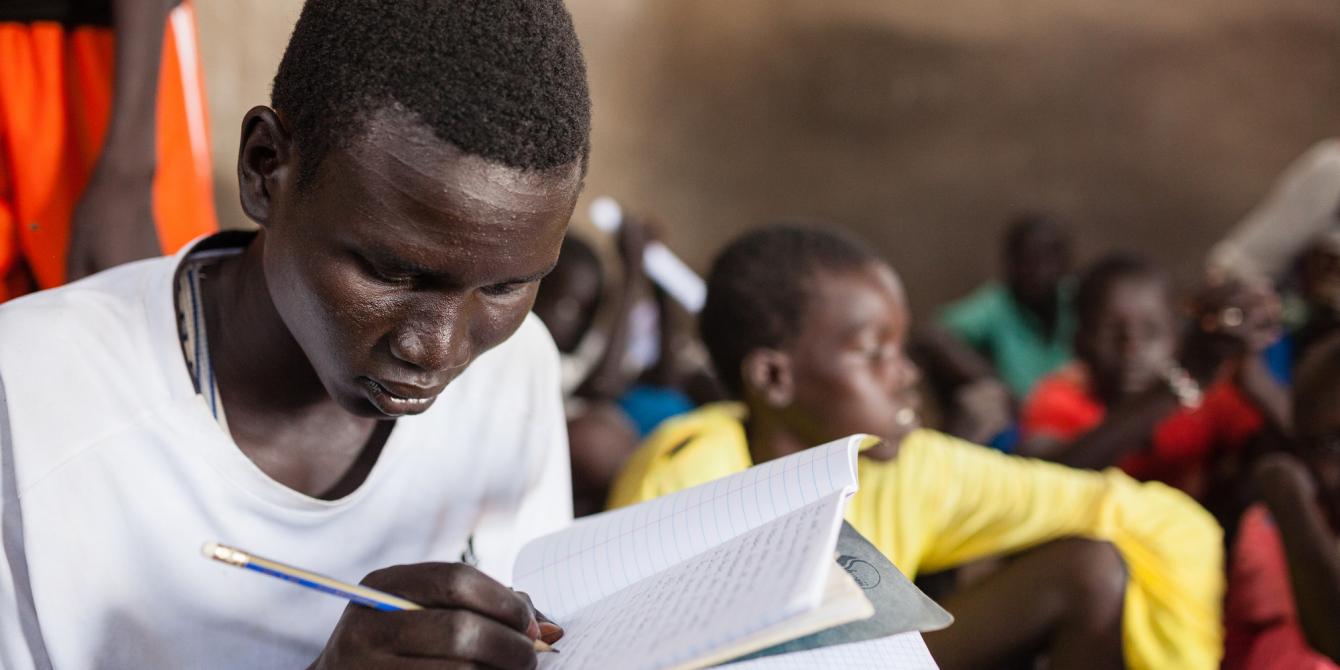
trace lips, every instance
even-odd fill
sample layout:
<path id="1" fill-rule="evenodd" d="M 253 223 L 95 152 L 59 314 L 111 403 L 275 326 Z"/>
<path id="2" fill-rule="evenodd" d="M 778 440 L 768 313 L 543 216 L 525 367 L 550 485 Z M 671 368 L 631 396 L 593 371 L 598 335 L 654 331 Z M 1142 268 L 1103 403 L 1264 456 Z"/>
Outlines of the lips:
<path id="1" fill-rule="evenodd" d="M 388 416 L 400 416 L 424 413 L 433 403 L 442 389 L 430 389 L 374 380 L 370 378 L 362 378 L 360 381 L 366 390 L 366 394 L 370 402 L 380 411 Z"/>

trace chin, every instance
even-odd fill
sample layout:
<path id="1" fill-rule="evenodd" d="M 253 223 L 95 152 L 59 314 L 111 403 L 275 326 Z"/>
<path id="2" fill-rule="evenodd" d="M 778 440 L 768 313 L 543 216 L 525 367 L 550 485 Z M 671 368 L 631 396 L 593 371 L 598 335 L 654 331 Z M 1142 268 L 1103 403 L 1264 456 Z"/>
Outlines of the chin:
<path id="1" fill-rule="evenodd" d="M 884 438 L 888 441 L 896 443 L 900 443 L 914 432 L 918 430 L 922 427 L 918 421 L 907 425 L 898 425 Z"/>
<path id="2" fill-rule="evenodd" d="M 336 403 L 345 411 L 353 415 L 365 418 L 383 419 L 394 418 L 380 411 L 372 402 L 362 395 L 354 395 L 340 394 L 335 396 Z"/>
<path id="3" fill-rule="evenodd" d="M 330 396 L 342 410 L 352 415 L 364 418 L 383 419 L 393 418 L 380 410 L 368 395 L 365 389 L 360 384 L 354 383 L 344 386 L 334 387 L 323 380 L 323 385 Z"/>
<path id="4" fill-rule="evenodd" d="M 1148 391 L 1156 386 L 1160 381 L 1158 377 L 1154 375 L 1147 375 L 1125 381 L 1121 384 L 1121 391 L 1124 396 L 1129 397 L 1135 396 Z"/>
<path id="5" fill-rule="evenodd" d="M 910 422 L 894 422 L 885 429 L 877 433 L 870 433 L 878 436 L 885 441 L 892 444 L 898 444 L 912 433 L 922 427 L 919 418 Z"/>
<path id="6" fill-rule="evenodd" d="M 863 453 L 864 456 L 879 461 L 888 461 L 896 457 L 904 440 L 919 426 L 908 426 L 900 425 L 878 433 L 872 433 L 881 439 L 881 444 L 870 448 Z"/>

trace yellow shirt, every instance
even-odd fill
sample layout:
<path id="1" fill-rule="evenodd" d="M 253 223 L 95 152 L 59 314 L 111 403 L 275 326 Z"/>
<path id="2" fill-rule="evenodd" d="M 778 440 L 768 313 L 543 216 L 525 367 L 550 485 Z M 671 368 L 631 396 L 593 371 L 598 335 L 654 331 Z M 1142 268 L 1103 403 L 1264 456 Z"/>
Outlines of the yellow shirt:
<path id="1" fill-rule="evenodd" d="M 1111 542 L 1123 557 L 1128 573 L 1123 616 L 1123 643 L 1126 663 L 1133 668 L 1217 669 L 1222 652 L 1221 601 L 1224 586 L 1221 530 L 1211 516 L 1183 493 L 1157 483 L 1140 483 L 1114 469 L 1099 473 L 1001 454 L 934 431 L 918 430 L 904 440 L 895 459 L 884 461 L 861 458 L 858 473 L 860 488 L 848 508 L 846 518 L 908 576 L 950 568 L 983 557 L 1010 553 L 1063 537 L 1083 537 Z M 610 507 L 628 505 L 726 476 L 752 466 L 739 405 L 723 403 L 665 422 L 632 457 L 612 489 Z"/>

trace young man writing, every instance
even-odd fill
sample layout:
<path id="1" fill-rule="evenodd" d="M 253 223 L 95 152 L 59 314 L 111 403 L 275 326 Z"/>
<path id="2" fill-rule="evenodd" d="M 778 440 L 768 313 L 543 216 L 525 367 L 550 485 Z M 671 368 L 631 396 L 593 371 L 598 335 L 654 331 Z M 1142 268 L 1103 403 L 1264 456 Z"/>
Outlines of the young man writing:
<path id="1" fill-rule="evenodd" d="M 742 405 L 714 405 L 666 423 L 631 460 L 612 493 L 612 505 L 628 504 L 699 484 L 852 433 L 878 434 L 885 442 L 863 453 L 859 470 L 860 488 L 847 512 L 848 520 L 909 576 L 951 568 L 982 558 L 1026 551 L 997 572 L 942 602 L 957 620 L 949 629 L 926 636 L 936 661 L 944 668 L 1000 667 L 1046 650 L 1053 668 L 1141 667 L 1216 668 L 1221 652 L 1222 534 L 1211 518 L 1183 494 L 1158 484 L 1140 484 L 1117 472 L 1091 473 L 1004 455 L 917 427 L 914 387 L 917 375 L 903 351 L 909 320 L 902 286 L 891 268 L 862 245 L 829 232 L 774 227 L 746 235 L 729 246 L 713 264 L 701 325 L 703 338 L 723 382 L 743 401 Z"/>
<path id="2" fill-rule="evenodd" d="M 238 169 L 243 207 L 261 231 L 204 239 L 175 257 L 137 263 L 0 307 L 0 481 L 4 560 L 0 561 L 0 667 L 405 667 L 437 661 L 445 666 L 532 667 L 532 639 L 559 632 L 540 625 L 525 599 L 502 586 L 520 543 L 570 520 L 571 508 L 556 349 L 538 321 L 528 315 L 538 281 L 554 264 L 585 171 L 590 108 L 583 62 L 570 18 L 560 2 L 312 0 L 303 9 L 273 86 L 273 107 L 256 107 L 243 119 Z M 199 545 L 208 540 L 227 542 L 343 579 L 368 573 L 364 583 L 425 605 L 424 611 L 383 613 L 222 568 L 198 557 Z"/>

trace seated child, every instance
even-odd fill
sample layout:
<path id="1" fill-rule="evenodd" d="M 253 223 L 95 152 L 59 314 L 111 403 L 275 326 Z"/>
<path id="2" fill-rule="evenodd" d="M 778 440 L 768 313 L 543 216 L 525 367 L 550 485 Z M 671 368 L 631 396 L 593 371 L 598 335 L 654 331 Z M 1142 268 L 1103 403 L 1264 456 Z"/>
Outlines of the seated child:
<path id="1" fill-rule="evenodd" d="M 1264 457 L 1253 474 L 1262 503 L 1251 508 L 1243 518 L 1233 552 L 1226 612 L 1228 651 L 1225 667 L 1231 670 L 1275 668 L 1334 670 L 1340 667 L 1340 381 L 1340 340 L 1333 337 L 1318 344 L 1300 365 L 1294 396 L 1294 418 L 1298 437 L 1296 455 L 1279 453 Z"/>
<path id="2" fill-rule="evenodd" d="M 598 391 L 616 385 L 615 394 L 628 382 L 620 374 L 624 348 L 611 346 L 593 330 L 604 287 L 604 278 L 596 252 L 584 241 L 570 233 L 563 240 L 557 264 L 541 283 L 533 310 L 550 332 L 560 352 L 562 385 L 567 426 L 573 493 L 574 515 L 581 516 L 599 511 L 613 478 L 637 444 L 638 436 L 633 424 L 606 392 Z M 617 319 L 626 324 L 626 314 L 621 310 Z"/>
<path id="3" fill-rule="evenodd" d="M 611 483 L 642 435 L 642 425 L 658 424 L 663 419 L 694 409 L 688 396 L 673 386 L 638 382 L 653 355 L 656 359 L 653 370 L 675 367 L 666 343 L 674 338 L 663 329 L 657 338 L 656 325 L 667 325 L 671 316 L 664 304 L 655 306 L 643 297 L 651 291 L 643 267 L 644 250 L 652 239 L 649 226 L 630 217 L 618 231 L 617 244 L 622 267 L 621 280 L 608 301 L 610 327 L 603 331 L 595 325 L 606 293 L 606 276 L 596 251 L 582 239 L 570 233 L 564 238 L 557 265 L 541 283 L 533 310 L 549 330 L 560 352 L 571 461 L 575 515 L 581 516 L 602 510 Z"/>
<path id="4" fill-rule="evenodd" d="M 1203 499 L 1210 491 L 1210 467 L 1218 455 L 1239 450 L 1270 421 L 1287 426 L 1287 394 L 1274 380 L 1259 353 L 1273 341 L 1278 324 L 1273 296 L 1233 283 L 1210 287 L 1197 298 L 1197 315 L 1178 347 L 1178 326 L 1165 276 L 1145 259 L 1115 254 L 1096 263 L 1082 278 L 1077 297 L 1079 323 L 1075 346 L 1078 361 L 1044 379 L 1026 402 L 1021 415 L 1022 442 L 1018 452 L 1077 467 L 1100 468 L 1117 465 L 1137 479 L 1163 481 Z"/>
<path id="5" fill-rule="evenodd" d="M 902 286 L 891 267 L 860 243 L 830 232 L 776 226 L 748 234 L 730 245 L 713 264 L 700 329 L 721 380 L 743 402 L 712 405 L 665 423 L 632 458 L 612 491 L 611 505 L 625 505 L 700 484 L 852 433 L 871 433 L 885 441 L 863 453 L 859 470 L 860 489 L 848 508 L 848 520 L 909 576 L 952 568 L 978 559 L 1024 551 L 1002 569 L 943 600 L 957 623 L 926 638 L 942 668 L 993 666 L 1046 651 L 1054 668 L 1086 667 L 1215 668 L 1220 658 L 1221 532 L 1212 519 L 1184 494 L 1159 484 L 1140 484 L 1119 472 L 1086 472 L 1006 455 L 918 427 L 914 389 L 918 374 L 903 352 L 909 318 Z"/>
<path id="6" fill-rule="evenodd" d="M 989 361 L 999 377 L 1018 398 L 1025 398 L 1039 379 L 1070 360 L 1075 321 L 1070 287 L 1067 281 L 1071 268 L 1070 242 L 1066 230 L 1051 218 L 1035 214 L 1026 214 L 1015 218 L 1007 229 L 1003 242 L 1005 282 L 990 282 L 966 297 L 947 306 L 939 319 L 943 327 Z"/>

